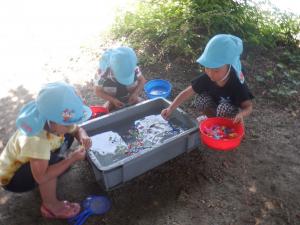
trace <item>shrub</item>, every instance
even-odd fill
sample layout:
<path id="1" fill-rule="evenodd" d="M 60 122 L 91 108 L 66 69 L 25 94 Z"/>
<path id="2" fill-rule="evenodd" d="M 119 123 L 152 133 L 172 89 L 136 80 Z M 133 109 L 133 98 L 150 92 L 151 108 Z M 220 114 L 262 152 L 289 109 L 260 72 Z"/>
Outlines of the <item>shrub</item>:
<path id="1" fill-rule="evenodd" d="M 298 16 L 281 12 L 277 9 L 269 10 L 263 10 L 260 8 L 264 4 L 257 5 L 250 1 L 216 0 L 144 0 L 137 3 L 135 11 L 126 13 L 118 17 L 112 31 L 116 38 L 123 38 L 125 42 L 141 50 L 141 54 L 147 56 L 147 61 L 150 62 L 159 60 L 166 56 L 179 56 L 188 59 L 194 59 L 201 52 L 203 47 L 210 37 L 218 33 L 230 33 L 238 36 L 242 38 L 247 45 L 258 46 L 265 49 L 271 49 L 280 46 L 299 46 L 299 41 L 296 36 L 300 33 L 300 21 Z"/>

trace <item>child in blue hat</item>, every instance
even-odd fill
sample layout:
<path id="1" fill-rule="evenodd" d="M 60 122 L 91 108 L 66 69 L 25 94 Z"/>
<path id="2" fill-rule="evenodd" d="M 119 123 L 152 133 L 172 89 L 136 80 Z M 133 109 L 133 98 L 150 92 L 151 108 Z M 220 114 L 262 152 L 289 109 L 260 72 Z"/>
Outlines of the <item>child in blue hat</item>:
<path id="1" fill-rule="evenodd" d="M 110 49 L 105 51 L 100 60 L 95 82 L 96 85 L 95 90 L 96 95 L 107 101 L 104 106 L 110 111 L 111 110 L 122 108 L 126 105 L 130 105 L 135 104 L 143 100 L 140 96 L 143 90 L 144 85 L 146 82 L 146 80 L 142 74 L 140 69 L 137 65 L 137 57 L 133 49 L 128 47 L 121 47 Z"/>
<path id="2" fill-rule="evenodd" d="M 0 156 L 0 185 L 6 190 L 14 192 L 23 192 L 31 190 L 38 186 L 42 200 L 42 204 L 40 209 L 43 216 L 47 218 L 70 218 L 78 214 L 80 210 L 80 204 L 57 200 L 56 192 L 57 180 L 59 175 L 63 174 L 71 165 L 77 161 L 85 159 L 86 151 L 91 145 L 91 140 L 85 131 L 76 125 L 88 119 L 91 115 L 91 110 L 83 104 L 82 100 L 76 93 L 75 89 L 67 83 L 60 82 L 50 83 L 43 87 L 35 100 L 28 103 L 21 110 L 16 121 L 17 130 L 10 139 Z M 65 158 L 58 157 L 58 155 L 62 148 L 69 148 L 73 141 L 73 136 L 82 144 Z"/>
<path id="3" fill-rule="evenodd" d="M 191 85 L 184 90 L 179 94 L 168 108 L 162 110 L 161 114 L 164 118 L 168 118 L 171 114 L 173 110 L 177 108 L 182 103 L 194 95 L 198 93 L 195 103 L 200 112 L 208 117 L 218 116 L 219 117 L 232 117 L 235 123 L 243 121 L 243 118 L 251 114 L 253 106 L 252 99 L 254 98 L 247 85 L 244 80 L 244 77 L 241 68 L 240 56 L 243 50 L 243 44 L 241 39 L 235 36 L 227 34 L 219 34 L 210 39 L 206 46 L 204 51 L 197 61 L 201 65 L 205 67 L 205 72 L 191 81 Z"/>

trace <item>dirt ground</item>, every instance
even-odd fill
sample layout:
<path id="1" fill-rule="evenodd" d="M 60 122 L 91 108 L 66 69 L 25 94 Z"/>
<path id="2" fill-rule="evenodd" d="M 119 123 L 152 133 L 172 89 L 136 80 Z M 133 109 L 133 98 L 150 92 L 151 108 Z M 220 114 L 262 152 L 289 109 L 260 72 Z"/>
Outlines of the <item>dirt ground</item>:
<path id="1" fill-rule="evenodd" d="M 164 164 L 129 182 L 124 186 L 109 192 L 102 190 L 96 181 L 87 160 L 73 165 L 70 170 L 59 179 L 58 190 L 58 198 L 81 202 L 87 195 L 106 195 L 112 200 L 112 209 L 103 216 L 94 216 L 89 218 L 85 224 L 120 225 L 295 225 L 300 223 L 300 139 L 298 134 L 300 126 L 299 112 L 295 113 L 267 99 L 263 99 L 260 92 L 253 90 L 256 97 L 254 113 L 246 120 L 246 135 L 240 147 L 234 151 L 224 153 L 211 150 L 202 146 L 187 154 L 182 155 Z M 0 190 L 0 225 L 68 224 L 63 220 L 46 220 L 40 214 L 39 209 L 41 202 L 38 190 L 21 194 L 15 194 Z M 1 112 L 0 125 L 1 151 L 15 129 L 15 118 L 21 106 L 33 97 L 25 87 L 21 86 L 11 92 L 7 97 L 0 99 Z M 173 85 L 172 99 L 183 89 L 187 86 L 194 75 L 193 71 L 171 63 L 167 65 L 158 65 L 142 69 L 147 79 L 157 78 L 170 79 Z M 97 49 L 86 49 L 78 56 L 74 56 L 63 68 L 52 68 L 48 66 L 49 77 L 54 70 L 65 78 L 69 72 L 82 77 L 86 71 L 91 71 L 90 65 L 97 65 Z M 90 104 L 99 103 L 92 91 L 92 80 L 76 85 Z M 189 102 L 181 107 L 193 116 L 197 115 Z M 89 58 L 89 63 L 84 64 L 83 59 Z"/>

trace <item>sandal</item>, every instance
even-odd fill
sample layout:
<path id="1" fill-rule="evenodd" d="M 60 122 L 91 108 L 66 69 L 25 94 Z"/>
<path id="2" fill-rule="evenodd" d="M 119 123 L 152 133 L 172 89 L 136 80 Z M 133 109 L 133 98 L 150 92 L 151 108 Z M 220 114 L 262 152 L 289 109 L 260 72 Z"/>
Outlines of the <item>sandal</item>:
<path id="1" fill-rule="evenodd" d="M 42 216 L 49 219 L 66 219 L 71 218 L 77 215 L 80 211 L 80 205 L 77 203 L 71 203 L 67 201 L 64 201 L 64 208 L 58 213 L 54 213 L 43 204 L 42 204 L 40 209 L 41 211 Z"/>

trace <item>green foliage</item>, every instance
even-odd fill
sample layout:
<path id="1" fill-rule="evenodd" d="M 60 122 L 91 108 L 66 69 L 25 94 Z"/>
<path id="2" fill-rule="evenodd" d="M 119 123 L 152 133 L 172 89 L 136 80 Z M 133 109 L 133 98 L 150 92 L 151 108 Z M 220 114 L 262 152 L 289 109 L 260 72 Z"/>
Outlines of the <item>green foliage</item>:
<path id="1" fill-rule="evenodd" d="M 300 49 L 298 48 L 293 50 L 289 50 L 277 49 L 271 53 L 276 56 L 272 56 L 272 61 L 268 60 L 265 58 L 259 58 L 262 62 L 260 66 L 263 66 L 263 68 L 258 70 L 255 75 L 253 74 L 258 86 L 262 87 L 273 97 L 281 97 L 275 99 L 280 101 L 284 100 L 288 97 L 293 97 L 298 98 L 300 91 Z"/>
<path id="2" fill-rule="evenodd" d="M 279 55 L 279 59 L 277 64 L 276 65 L 276 70 L 278 73 L 277 77 L 276 75 L 276 80 L 281 82 L 277 82 L 277 85 L 274 85 L 274 88 L 270 89 L 271 93 L 276 94 L 282 96 L 295 96 L 299 94 L 300 86 L 300 69 L 299 71 L 300 65 L 300 53 L 299 49 L 296 49 L 293 53 L 290 51 L 285 51 L 281 54 Z"/>
<path id="3" fill-rule="evenodd" d="M 193 16 L 192 7 L 192 2 L 188 0 L 184 1 L 174 1 L 168 0 L 156 1 L 148 0 L 137 3 L 137 8 L 135 13 L 129 12 L 124 15 L 117 18 L 117 22 L 113 28 L 113 32 L 117 38 L 125 37 L 127 42 L 139 49 L 148 50 L 148 57 L 153 56 L 154 60 L 159 60 L 167 54 L 171 52 L 176 54 L 193 55 L 194 51 L 191 44 L 201 37 L 194 32 L 193 33 L 192 24 L 188 21 L 191 21 Z"/>
<path id="4" fill-rule="evenodd" d="M 125 42 L 129 43 L 133 46 L 142 50 L 142 55 L 147 54 L 150 61 L 156 61 L 167 55 L 179 56 L 194 60 L 197 55 L 201 52 L 207 41 L 210 37 L 218 33 L 229 33 L 234 34 L 242 38 L 247 44 L 257 46 L 268 49 L 278 46 L 297 46 L 300 42 L 295 38 L 300 31 L 300 20 L 298 16 L 281 12 L 278 10 L 264 11 L 250 1 L 216 0 L 144 0 L 138 1 L 135 12 L 128 12 L 118 17 L 113 29 L 116 38 L 124 38 Z"/>

